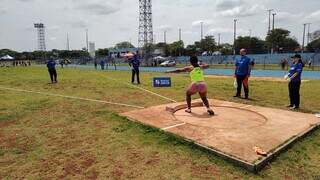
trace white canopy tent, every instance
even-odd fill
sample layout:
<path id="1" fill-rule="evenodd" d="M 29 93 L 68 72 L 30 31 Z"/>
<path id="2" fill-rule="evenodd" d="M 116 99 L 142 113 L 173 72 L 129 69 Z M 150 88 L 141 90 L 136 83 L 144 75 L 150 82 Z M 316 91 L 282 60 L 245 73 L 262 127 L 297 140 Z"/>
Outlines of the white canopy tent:
<path id="1" fill-rule="evenodd" d="M 1 57 L 0 60 L 13 60 L 14 58 L 9 55 L 8 55 Z"/>

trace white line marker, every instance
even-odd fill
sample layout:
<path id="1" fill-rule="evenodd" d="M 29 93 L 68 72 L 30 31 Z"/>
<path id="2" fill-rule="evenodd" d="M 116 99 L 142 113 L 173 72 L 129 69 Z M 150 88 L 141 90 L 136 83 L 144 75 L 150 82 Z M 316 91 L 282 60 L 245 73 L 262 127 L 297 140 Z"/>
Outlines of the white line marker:
<path id="1" fill-rule="evenodd" d="M 144 107 L 140 106 L 133 105 L 120 103 L 116 103 L 107 101 L 98 100 L 86 98 L 76 97 L 72 96 L 68 96 L 57 94 L 47 93 L 34 91 L 18 89 L 13 88 L 9 88 L 1 86 L 0 85 L 0 89 L 5 90 L 9 90 L 19 92 L 23 92 L 37 94 L 49 96 L 61 97 L 64 98 L 80 100 L 87 101 L 102 103 L 107 104 L 122 106 L 131 107 L 133 108 L 144 109 Z"/>
<path id="2" fill-rule="evenodd" d="M 120 82 L 121 83 L 129 86 L 135 88 L 142 90 L 149 93 L 157 96 L 170 101 L 176 103 L 178 102 L 172 99 L 156 93 L 149 90 L 145 89 L 141 87 L 135 86 L 131 84 L 127 83 Z M 108 79 L 112 79 L 111 80 L 119 82 L 118 80 L 117 79 L 109 78 L 111 77 L 102 76 Z"/>
<path id="3" fill-rule="evenodd" d="M 163 128 L 162 129 L 162 130 L 166 130 L 170 129 L 181 126 L 185 125 L 187 123 L 184 123 L 186 122 L 182 123 L 171 126 Z"/>
<path id="4" fill-rule="evenodd" d="M 248 105 L 240 107 L 241 108 L 248 108 L 254 106 L 252 105 Z"/>

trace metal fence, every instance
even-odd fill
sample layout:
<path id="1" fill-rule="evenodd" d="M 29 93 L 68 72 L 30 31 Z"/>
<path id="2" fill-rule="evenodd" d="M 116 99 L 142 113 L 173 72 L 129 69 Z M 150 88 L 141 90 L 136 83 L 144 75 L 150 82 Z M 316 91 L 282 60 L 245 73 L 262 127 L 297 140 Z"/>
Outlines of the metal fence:
<path id="1" fill-rule="evenodd" d="M 280 64 L 281 61 L 287 59 L 289 62 L 290 58 L 295 54 L 291 53 L 287 53 L 283 54 L 250 54 L 246 56 L 250 57 L 253 61 L 254 60 L 256 64 Z M 204 62 L 211 64 L 233 64 L 236 56 L 230 55 L 215 55 L 211 56 L 199 56 L 199 59 Z M 314 65 L 320 66 L 320 53 L 304 53 L 300 55 L 302 56 L 302 58 L 305 63 L 311 62 Z M 182 64 L 188 62 L 190 57 L 186 56 L 181 56 L 176 58 L 177 61 Z"/>

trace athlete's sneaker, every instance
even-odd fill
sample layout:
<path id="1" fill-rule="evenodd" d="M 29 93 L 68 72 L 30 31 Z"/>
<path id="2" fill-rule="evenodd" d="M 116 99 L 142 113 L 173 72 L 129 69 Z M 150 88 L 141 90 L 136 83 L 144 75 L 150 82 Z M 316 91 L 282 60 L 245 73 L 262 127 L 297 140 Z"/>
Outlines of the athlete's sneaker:
<path id="1" fill-rule="evenodd" d="M 185 112 L 187 113 L 191 113 L 191 109 L 186 109 Z"/>
<path id="2" fill-rule="evenodd" d="M 216 115 L 215 114 L 213 110 L 211 109 L 207 109 L 208 114 L 212 116 Z"/>

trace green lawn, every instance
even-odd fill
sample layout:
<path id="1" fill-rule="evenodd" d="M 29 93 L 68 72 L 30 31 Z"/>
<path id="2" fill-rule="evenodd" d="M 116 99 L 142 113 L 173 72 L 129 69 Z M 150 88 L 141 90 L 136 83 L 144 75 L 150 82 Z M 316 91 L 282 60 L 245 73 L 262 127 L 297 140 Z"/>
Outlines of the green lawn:
<path id="1" fill-rule="evenodd" d="M 127 120 L 117 114 L 133 108 L 83 101 L 4 90 L 0 90 L 0 179 L 46 179 L 50 178 L 89 179 L 126 179 L 130 178 L 141 179 L 233 179 L 237 178 L 254 179 L 320 179 L 320 130 L 314 132 L 277 158 L 258 174 L 253 174 L 242 169 L 177 137 L 165 133 Z M 136 105 L 145 107 L 168 103 L 169 101 L 124 84 L 130 80 L 130 72 L 117 72 L 111 71 L 105 72 L 67 68 L 58 70 L 59 76 L 59 84 L 49 84 L 47 69 L 40 67 L 19 68 L 0 68 L 0 86 L 95 99 Z M 211 98 L 285 109 L 288 99 L 287 84 L 283 82 L 251 81 L 251 93 L 252 101 L 231 98 L 234 92 L 232 79 L 221 79 L 207 78 Z M 142 73 L 142 87 L 178 101 L 184 101 L 184 91 L 189 82 L 188 75 L 173 75 L 173 88 L 155 89 L 151 87 L 151 77 L 164 74 L 148 73 Z M 320 100 L 319 96 L 320 81 L 310 81 L 302 84 L 302 112 L 320 112 Z"/>

